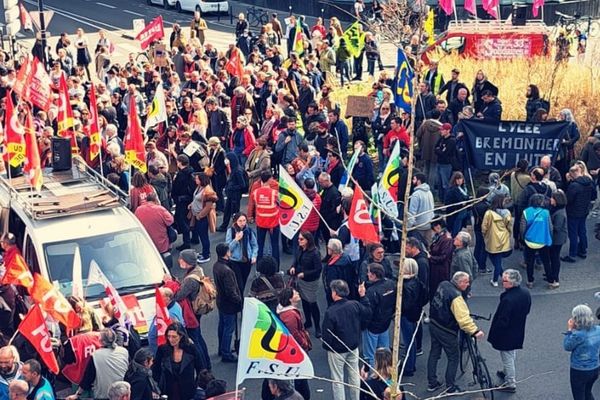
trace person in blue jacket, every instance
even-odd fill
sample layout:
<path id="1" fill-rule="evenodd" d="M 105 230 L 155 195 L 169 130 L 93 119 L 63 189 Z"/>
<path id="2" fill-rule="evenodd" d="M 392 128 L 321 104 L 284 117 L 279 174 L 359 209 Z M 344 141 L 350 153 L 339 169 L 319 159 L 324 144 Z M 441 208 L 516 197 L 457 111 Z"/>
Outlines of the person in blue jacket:
<path id="1" fill-rule="evenodd" d="M 550 269 L 550 260 L 549 251 L 552 244 L 552 223 L 549 210 L 544 208 L 545 196 L 541 194 L 534 194 L 529 201 L 529 206 L 523 212 L 523 217 L 520 223 L 520 229 L 522 237 L 525 243 L 524 252 L 524 256 L 527 267 L 527 287 L 532 288 L 534 279 L 534 265 L 536 252 L 539 254 L 546 271 Z"/>
<path id="2" fill-rule="evenodd" d="M 164 303 L 167 307 L 168 314 L 172 322 L 176 321 L 181 323 L 185 328 L 185 323 L 183 317 L 183 312 L 181 307 L 177 301 L 173 301 L 173 291 L 169 288 L 163 287 L 159 289 L 159 290 L 163 298 Z M 156 323 L 156 317 L 154 317 L 148 333 L 148 346 L 151 351 L 154 356 L 158 348 L 158 335 Z"/>
<path id="3" fill-rule="evenodd" d="M 328 119 L 330 124 L 329 133 L 334 137 L 338 139 L 340 150 L 340 155 L 343 159 L 347 159 L 348 148 L 349 138 L 348 128 L 344 121 L 340 117 L 340 111 L 337 109 L 333 109 L 328 111 Z M 339 149 L 333 149 L 337 152 Z"/>

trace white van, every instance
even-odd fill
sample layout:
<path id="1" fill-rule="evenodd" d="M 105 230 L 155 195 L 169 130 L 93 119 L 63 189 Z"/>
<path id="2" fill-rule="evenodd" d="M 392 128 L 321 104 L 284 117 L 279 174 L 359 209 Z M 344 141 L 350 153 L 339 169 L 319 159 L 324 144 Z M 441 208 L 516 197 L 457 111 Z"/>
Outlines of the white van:
<path id="1" fill-rule="evenodd" d="M 166 9 L 173 7 L 179 12 L 186 11 L 193 12 L 198 11 L 202 14 L 209 13 L 217 13 L 228 14 L 230 5 L 227 0 L 146 0 L 148 5 L 161 5 Z"/>
<path id="2" fill-rule="evenodd" d="M 126 195 L 80 161 L 74 158 L 72 170 L 44 173 L 44 185 L 39 193 L 33 192 L 22 176 L 12 179 L 0 178 L 0 203 L 3 230 L 14 233 L 24 257 L 32 272 L 38 272 L 49 280 L 67 297 L 72 293 L 74 256 L 78 247 L 81 261 L 84 292 L 86 299 L 97 309 L 100 300 L 106 298 L 104 287 L 98 284 L 86 285 L 90 264 L 94 260 L 108 279 L 121 295 L 129 309 L 129 314 L 139 333 L 143 335 L 147 332 L 155 311 L 155 286 L 160 285 L 167 270 L 161 257 L 144 228 L 126 206 Z"/>

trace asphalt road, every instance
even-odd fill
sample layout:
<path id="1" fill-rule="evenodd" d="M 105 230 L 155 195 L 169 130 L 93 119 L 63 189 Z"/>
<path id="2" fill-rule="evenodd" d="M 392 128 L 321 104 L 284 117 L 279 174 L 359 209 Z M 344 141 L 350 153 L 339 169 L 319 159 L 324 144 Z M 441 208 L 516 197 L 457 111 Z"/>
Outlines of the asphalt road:
<path id="1" fill-rule="evenodd" d="M 536 272 L 538 278 L 536 287 L 532 290 L 533 304 L 528 323 L 524 350 L 517 354 L 518 392 L 512 395 L 497 393 L 496 399 L 553 399 L 570 398 L 569 379 L 569 354 L 562 350 L 562 333 L 565 329 L 572 307 L 580 303 L 587 303 L 595 309 L 599 305 L 592 296 L 598 287 L 598 269 L 600 257 L 596 240 L 590 235 L 590 256 L 577 264 L 563 266 L 560 290 L 549 292 L 543 288 L 540 271 Z M 135 18 L 145 18 L 147 22 L 158 15 L 162 15 L 167 26 L 177 21 L 187 27 L 191 14 L 179 14 L 173 10 L 165 11 L 162 7 L 148 6 L 141 0 L 45 0 L 46 7 L 56 12 L 48 28 L 54 36 L 64 31 L 73 34 L 79 26 L 89 33 L 90 44 L 95 43 L 97 29 L 106 29 L 117 47 L 117 57 L 123 58 L 130 52 L 140 52 L 138 44 L 121 36 L 132 28 L 131 20 Z M 213 369 L 216 376 L 226 380 L 232 389 L 235 381 L 235 365 L 221 363 L 216 355 L 217 337 L 217 314 L 213 313 L 202 319 L 202 329 L 213 359 Z M 478 277 L 473 286 L 473 296 L 469 303 L 472 312 L 482 315 L 494 313 L 501 290 L 488 284 L 489 276 Z M 427 398 L 425 373 L 429 343 L 428 331 L 426 326 L 424 341 L 425 355 L 417 358 L 417 375 L 404 381 L 412 384 L 406 387 L 421 398 Z M 231 26 L 226 20 L 217 23 L 215 16 L 207 16 L 210 29 L 206 39 L 216 44 L 217 48 L 223 48 L 232 41 Z M 313 349 L 310 354 L 317 376 L 329 377 L 326 355 L 317 339 L 313 337 Z M 481 348 L 492 374 L 501 367 L 500 356 L 484 341 Z M 314 399 L 331 398 L 331 385 L 321 381 L 312 381 L 311 386 Z M 251 380 L 243 383 L 248 389 L 248 399 L 259 399 L 260 381 Z M 216 233 L 211 237 L 212 257 L 216 244 L 224 240 L 223 233 Z M 504 265 L 514 267 L 518 265 L 520 255 L 517 251 Z M 473 390 L 466 375 L 457 382 L 465 390 Z M 291 257 L 284 256 L 281 269 L 287 269 L 291 263 Z M 33 0 L 25 0 L 26 7 L 31 10 L 35 6 Z M 213 261 L 205 266 L 207 274 L 211 274 Z M 325 300 L 322 294 L 320 301 L 322 313 L 325 309 Z M 234 4 L 234 14 L 246 8 Z M 485 332 L 489 327 L 489 323 L 484 322 L 480 325 Z M 385 57 L 393 59 L 394 53 L 387 50 Z M 443 374 L 444 361 L 443 357 L 438 373 Z M 480 398 L 479 394 L 463 396 L 465 398 Z M 175 266 L 173 273 L 180 276 L 181 271 Z M 50 45 L 54 46 L 56 39 L 50 39 Z M 600 396 L 600 389 L 596 388 L 595 394 Z M 590 222 L 588 229 L 591 234 L 592 227 Z"/>

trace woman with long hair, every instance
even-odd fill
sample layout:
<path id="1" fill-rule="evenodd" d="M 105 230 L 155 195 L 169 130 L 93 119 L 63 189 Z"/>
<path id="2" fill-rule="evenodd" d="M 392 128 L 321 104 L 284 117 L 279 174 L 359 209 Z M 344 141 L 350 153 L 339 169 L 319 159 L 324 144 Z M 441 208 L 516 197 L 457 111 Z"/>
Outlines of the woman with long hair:
<path id="1" fill-rule="evenodd" d="M 299 250 L 292 266 L 288 271 L 288 274 L 295 278 L 299 292 L 301 297 L 303 310 L 306 317 L 305 328 L 309 329 L 314 324 L 316 337 L 321 337 L 320 316 L 320 312 L 317 300 L 317 294 L 319 287 L 319 280 L 322 268 L 319 250 L 316 246 L 314 238 L 310 232 L 302 231 L 298 237 L 298 244 Z"/>
<path id="2" fill-rule="evenodd" d="M 196 378 L 201 370 L 201 358 L 196 347 L 189 338 L 183 325 L 177 321 L 168 326 L 165 333 L 166 343 L 162 345 L 158 348 L 152 371 L 153 378 L 157 381 L 162 395 L 166 395 L 171 400 L 188 400 L 194 397 L 196 390 Z"/>
<path id="3" fill-rule="evenodd" d="M 482 94 L 487 90 L 489 90 L 496 95 L 498 94 L 498 89 L 495 85 L 488 81 L 486 74 L 482 70 L 478 70 L 477 72 L 471 92 L 473 95 L 473 103 L 476 114 L 480 112 L 485 108 L 485 104 L 482 98 Z"/>
<path id="4" fill-rule="evenodd" d="M 132 186 L 130 190 L 130 208 L 133 213 L 138 207 L 146 202 L 147 195 L 151 193 L 155 193 L 153 186 L 149 184 L 147 180 L 145 175 L 138 171 L 134 173 L 131 182 Z"/>
<path id="5" fill-rule="evenodd" d="M 574 400 L 593 400 L 592 388 L 599 375 L 600 328 L 597 323 L 592 311 L 590 307 L 586 305 L 578 305 L 572 309 L 571 317 L 567 322 L 567 332 L 564 336 L 563 342 L 563 346 L 565 350 L 571 353 L 570 360 L 570 380 L 572 396 Z"/>
<path id="6" fill-rule="evenodd" d="M 210 241 L 209 232 L 215 232 L 216 228 L 216 213 L 215 209 L 217 201 L 217 195 L 211 186 L 211 182 L 209 177 L 204 172 L 194 174 L 196 186 L 190 206 L 191 216 L 191 221 L 190 225 L 194 233 L 197 234 L 202 244 L 202 253 L 197 262 L 204 263 L 210 261 Z"/>
<path id="7" fill-rule="evenodd" d="M 370 374 L 368 370 L 361 370 L 362 379 L 361 388 L 364 390 L 360 392 L 360 400 L 371 400 L 373 399 L 372 395 L 364 392 L 370 392 L 369 387 L 377 395 L 377 399 L 384 399 L 384 392 L 392 383 L 392 372 L 394 367 L 392 361 L 392 354 L 389 348 L 378 348 L 375 352 L 375 365 L 374 370 Z"/>
<path id="8" fill-rule="evenodd" d="M 143 347 L 138 350 L 131 361 L 128 369 L 123 380 L 131 384 L 131 395 L 130 400 L 153 400 L 155 395 L 160 395 L 157 383 L 153 380 L 151 368 L 154 362 L 154 355 L 148 347 Z"/>
<path id="9" fill-rule="evenodd" d="M 258 250 L 257 238 L 256 233 L 247 223 L 247 217 L 245 213 L 238 213 L 234 216 L 232 225 L 226 232 L 225 242 L 229 245 L 231 254 L 229 260 L 229 265 L 235 273 L 240 292 L 243 296 L 246 284 L 252 265 L 256 263 Z"/>
<path id="10" fill-rule="evenodd" d="M 512 217 L 510 212 L 506 207 L 506 198 L 502 195 L 496 195 L 493 199 L 490 206 L 484 215 L 481 227 L 487 253 L 494 267 L 493 276 L 490 282 L 494 287 L 498 287 L 498 279 L 503 274 L 502 259 L 511 252 L 510 237 L 512 233 Z"/>
<path id="11" fill-rule="evenodd" d="M 88 40 L 84 33 L 83 28 L 78 28 L 76 32 L 75 45 L 77 50 L 76 57 L 77 66 L 85 69 L 87 76 L 89 82 L 91 78 L 89 67 L 90 62 L 91 64 L 91 58 L 88 46 Z"/>
<path id="12" fill-rule="evenodd" d="M 471 198 L 470 197 L 465 186 L 465 180 L 462 172 L 456 171 L 451 176 L 448 189 L 445 195 L 444 202 L 448 207 L 446 209 L 446 213 L 450 214 L 467 206 L 463 203 Z M 447 225 L 453 237 L 455 237 L 462 229 L 466 225 L 470 224 L 471 213 L 469 209 L 465 209 L 451 215 L 447 215 L 446 219 Z"/>

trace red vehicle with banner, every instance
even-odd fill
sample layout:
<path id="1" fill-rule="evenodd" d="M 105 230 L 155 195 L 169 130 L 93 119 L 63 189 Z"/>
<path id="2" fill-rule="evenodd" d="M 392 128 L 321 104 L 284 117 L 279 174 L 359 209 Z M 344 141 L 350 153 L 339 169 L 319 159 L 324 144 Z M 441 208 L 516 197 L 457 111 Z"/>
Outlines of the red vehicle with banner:
<path id="1" fill-rule="evenodd" d="M 539 56 L 546 56 L 550 54 L 549 32 L 545 24 L 541 22 L 529 22 L 524 26 L 514 26 L 508 23 L 493 21 L 471 21 L 467 22 L 450 23 L 447 31 L 441 34 L 432 45 L 427 48 L 422 57 L 423 61 L 427 64 L 432 60 L 438 60 L 446 54 L 456 52 L 466 57 L 482 59 L 500 59 L 529 58 Z"/>

